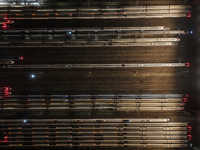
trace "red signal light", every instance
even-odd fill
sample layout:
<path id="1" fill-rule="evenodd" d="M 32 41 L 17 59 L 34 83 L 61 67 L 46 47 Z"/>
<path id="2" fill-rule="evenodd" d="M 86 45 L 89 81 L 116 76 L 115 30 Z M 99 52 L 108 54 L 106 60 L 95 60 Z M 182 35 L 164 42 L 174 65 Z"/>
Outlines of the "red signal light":
<path id="1" fill-rule="evenodd" d="M 21 57 L 20 56 L 20 60 L 23 60 L 25 58 Z"/>
<path id="2" fill-rule="evenodd" d="M 6 94 L 7 96 L 9 93 L 9 91 L 3 91 L 4 95 Z"/>
<path id="3" fill-rule="evenodd" d="M 4 87 L 4 90 L 9 90 L 9 87 Z"/>
<path id="4" fill-rule="evenodd" d="M 2 94 L 6 95 L 9 95 L 11 93 L 7 91 Z"/>

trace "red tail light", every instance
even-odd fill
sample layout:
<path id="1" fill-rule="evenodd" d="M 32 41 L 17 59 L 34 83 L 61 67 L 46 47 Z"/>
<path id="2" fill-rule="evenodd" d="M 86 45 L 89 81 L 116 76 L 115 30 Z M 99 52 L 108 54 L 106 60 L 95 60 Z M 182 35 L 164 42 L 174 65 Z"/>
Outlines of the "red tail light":
<path id="1" fill-rule="evenodd" d="M 4 136 L 5 141 L 9 140 L 8 139 L 8 135 Z"/>
<path id="2" fill-rule="evenodd" d="M 187 67 L 190 67 L 190 63 L 185 63 L 186 68 Z"/>
<path id="3" fill-rule="evenodd" d="M 190 125 L 188 125 L 187 128 L 188 131 L 191 131 L 192 130 L 192 126 Z"/>
<path id="4" fill-rule="evenodd" d="M 187 135 L 188 141 L 191 141 L 192 139 L 192 127 L 189 123 L 187 127 L 187 133 L 188 131 Z"/>
<path id="5" fill-rule="evenodd" d="M 182 103 L 181 102 L 181 106 L 184 106 L 186 104 Z"/>
<path id="6" fill-rule="evenodd" d="M 8 28 L 7 24 L 3 24 L 2 27 L 3 29 L 7 29 Z"/>
<path id="7" fill-rule="evenodd" d="M 186 97 L 182 98 L 182 100 L 185 104 L 187 102 L 188 98 L 184 98 Z"/>
<path id="8" fill-rule="evenodd" d="M 192 16 L 191 12 L 188 12 L 187 15 L 188 18 L 192 17 Z"/>
<path id="9" fill-rule="evenodd" d="M 7 20 L 8 19 L 8 15 L 7 14 L 3 14 L 4 16 L 4 20 Z"/>
<path id="10" fill-rule="evenodd" d="M 192 140 L 192 136 L 193 135 L 189 134 L 186 136 L 188 137 L 188 141 L 191 141 Z"/>
<path id="11" fill-rule="evenodd" d="M 25 58 L 21 57 L 20 56 L 20 60 L 23 60 Z"/>

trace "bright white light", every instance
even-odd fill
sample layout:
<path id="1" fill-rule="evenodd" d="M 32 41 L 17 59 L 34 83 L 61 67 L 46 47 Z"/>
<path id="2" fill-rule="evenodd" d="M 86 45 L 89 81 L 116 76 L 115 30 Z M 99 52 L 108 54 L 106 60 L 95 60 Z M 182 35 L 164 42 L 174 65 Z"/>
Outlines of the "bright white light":
<path id="1" fill-rule="evenodd" d="M 27 120 L 23 120 L 24 123 L 27 123 Z"/>
<path id="2" fill-rule="evenodd" d="M 70 35 L 73 33 L 70 31 L 69 30 L 67 34 Z"/>
<path id="3" fill-rule="evenodd" d="M 33 74 L 31 74 L 31 78 L 35 78 L 35 75 Z"/>
<path id="4" fill-rule="evenodd" d="M 193 34 L 193 31 L 190 31 L 190 34 Z"/>

